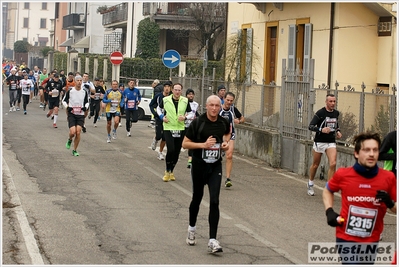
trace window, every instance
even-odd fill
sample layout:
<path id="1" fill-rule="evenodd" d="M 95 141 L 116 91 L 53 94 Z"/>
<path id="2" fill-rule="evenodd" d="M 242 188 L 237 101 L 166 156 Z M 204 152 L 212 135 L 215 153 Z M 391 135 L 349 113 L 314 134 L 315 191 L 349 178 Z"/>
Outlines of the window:
<path id="1" fill-rule="evenodd" d="M 29 26 L 29 18 L 23 18 L 23 28 L 28 28 Z"/>
<path id="2" fill-rule="evenodd" d="M 47 2 L 42 2 L 42 10 L 47 10 Z"/>
<path id="3" fill-rule="evenodd" d="M 46 28 L 46 19 L 45 18 L 41 18 L 40 21 L 40 27 L 41 29 Z"/>
<path id="4" fill-rule="evenodd" d="M 392 26 L 392 18 L 390 17 L 381 17 L 379 18 L 378 27 L 378 36 L 391 36 Z"/>
<path id="5" fill-rule="evenodd" d="M 24 9 L 29 9 L 30 7 L 30 3 L 29 2 L 25 2 L 24 5 Z"/>

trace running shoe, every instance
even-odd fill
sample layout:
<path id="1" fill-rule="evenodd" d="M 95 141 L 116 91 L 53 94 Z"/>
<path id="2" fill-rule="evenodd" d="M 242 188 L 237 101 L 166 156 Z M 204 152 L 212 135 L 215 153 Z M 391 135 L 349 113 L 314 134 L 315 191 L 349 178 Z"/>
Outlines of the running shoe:
<path id="1" fill-rule="evenodd" d="M 97 126 L 98 125 L 94 123 L 93 125 L 96 129 Z"/>
<path id="2" fill-rule="evenodd" d="M 186 239 L 186 241 L 187 245 L 188 245 L 192 246 L 196 244 L 195 235 L 195 231 L 188 231 L 188 235 Z"/>
<path id="3" fill-rule="evenodd" d="M 17 109 L 15 110 L 20 111 L 20 108 L 18 107 L 15 108 Z"/>
<path id="4" fill-rule="evenodd" d="M 228 178 L 227 178 L 225 183 L 225 187 L 231 187 L 232 185 L 232 183 L 230 179 Z"/>
<path id="5" fill-rule="evenodd" d="M 46 108 L 46 104 L 44 104 L 43 106 L 43 110 L 44 112 Z"/>
<path id="6" fill-rule="evenodd" d="M 53 123 L 53 127 L 56 128 L 57 128 L 57 127 L 56 123 Z"/>
<path id="7" fill-rule="evenodd" d="M 151 149 L 154 150 L 156 149 L 158 141 L 157 142 L 154 138 L 153 141 L 151 145 Z"/>
<path id="8" fill-rule="evenodd" d="M 123 124 L 119 123 L 118 127 L 121 127 L 122 125 Z"/>
<path id="9" fill-rule="evenodd" d="M 115 139 L 113 140 L 117 139 L 117 134 L 115 129 L 113 130 L 112 131 L 112 139 Z"/>
<path id="10" fill-rule="evenodd" d="M 27 113 L 26 109 L 25 111 L 24 109 L 24 115 L 28 114 Z"/>
<path id="11" fill-rule="evenodd" d="M 130 137 L 131 137 L 131 133 L 129 132 L 127 132 L 127 136 Z"/>
<path id="12" fill-rule="evenodd" d="M 70 149 L 72 141 L 71 139 L 68 139 L 66 144 L 66 148 L 69 149 Z"/>
<path id="13" fill-rule="evenodd" d="M 48 118 L 52 115 L 49 113 L 48 113 L 46 114 L 46 118 Z"/>
<path id="14" fill-rule="evenodd" d="M 175 181 L 175 177 L 173 173 L 174 172 L 171 172 L 169 178 L 170 181 Z"/>
<path id="15" fill-rule="evenodd" d="M 111 143 L 111 136 L 109 134 L 107 138 L 107 143 Z"/>
<path id="16" fill-rule="evenodd" d="M 54 118 L 54 114 L 51 118 L 52 121 Z"/>
<path id="17" fill-rule="evenodd" d="M 91 119 L 92 116 L 90 115 L 89 114 L 88 119 Z"/>
<path id="18" fill-rule="evenodd" d="M 72 155 L 75 156 L 79 156 L 79 154 L 76 150 L 72 150 Z"/>
<path id="19" fill-rule="evenodd" d="M 309 183 L 307 183 L 307 194 L 310 196 L 314 196 L 315 195 L 313 185 L 309 185 Z"/>
<path id="20" fill-rule="evenodd" d="M 41 103 L 40 102 L 39 108 L 43 108 L 43 104 Z"/>
<path id="21" fill-rule="evenodd" d="M 213 253 L 223 252 L 223 250 L 219 243 L 219 240 L 218 242 L 215 238 L 215 240 L 209 241 L 208 246 L 208 252 Z"/>
<path id="22" fill-rule="evenodd" d="M 158 157 L 156 157 L 160 160 L 164 160 L 165 159 L 163 153 L 162 152 L 158 152 Z"/>
<path id="23" fill-rule="evenodd" d="M 85 124 L 82 128 L 83 133 L 86 133 L 86 129 Z"/>
<path id="24" fill-rule="evenodd" d="M 13 110 L 13 107 L 10 107 L 9 113 L 10 112 L 14 111 Z"/>
<path id="25" fill-rule="evenodd" d="M 16 111 L 16 107 L 14 105 L 13 107 L 13 111 L 15 112 Z"/>
<path id="26" fill-rule="evenodd" d="M 191 169 L 192 163 L 191 161 L 188 161 L 187 166 L 187 168 Z"/>
<path id="27" fill-rule="evenodd" d="M 168 182 L 170 178 L 170 172 L 166 171 L 165 172 L 165 173 L 163 177 L 163 181 L 166 182 Z"/>

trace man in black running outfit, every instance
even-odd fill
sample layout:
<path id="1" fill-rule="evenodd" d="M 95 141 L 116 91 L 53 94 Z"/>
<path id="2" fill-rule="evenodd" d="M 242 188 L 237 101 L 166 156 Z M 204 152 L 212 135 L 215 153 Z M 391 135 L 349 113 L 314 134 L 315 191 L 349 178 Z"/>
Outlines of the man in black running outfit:
<path id="1" fill-rule="evenodd" d="M 336 146 L 336 138 L 341 139 L 342 135 L 339 128 L 338 121 L 339 111 L 335 110 L 336 98 L 334 94 L 326 94 L 326 106 L 317 111 L 309 125 L 309 130 L 316 132 L 314 139 L 313 152 L 313 162 L 310 169 L 309 181 L 307 185 L 307 194 L 314 197 L 313 181 L 318 167 L 320 163 L 322 154 L 326 153 L 329 163 L 328 180 L 332 177 L 336 169 L 336 159 L 337 155 Z"/>

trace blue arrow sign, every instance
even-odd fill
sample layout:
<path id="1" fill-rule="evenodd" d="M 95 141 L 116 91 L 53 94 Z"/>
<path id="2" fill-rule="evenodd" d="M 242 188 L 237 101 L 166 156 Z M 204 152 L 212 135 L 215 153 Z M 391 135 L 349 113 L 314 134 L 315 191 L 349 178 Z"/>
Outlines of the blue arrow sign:
<path id="1" fill-rule="evenodd" d="M 175 50 L 168 50 L 163 54 L 162 59 L 163 64 L 168 68 L 174 68 L 178 66 L 181 60 L 180 54 Z"/>

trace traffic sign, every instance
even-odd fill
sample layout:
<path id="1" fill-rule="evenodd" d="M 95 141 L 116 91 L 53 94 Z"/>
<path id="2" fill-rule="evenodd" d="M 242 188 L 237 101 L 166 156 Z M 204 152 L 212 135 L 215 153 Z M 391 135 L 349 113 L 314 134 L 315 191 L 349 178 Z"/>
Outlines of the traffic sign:
<path id="1" fill-rule="evenodd" d="M 122 53 L 118 51 L 115 51 L 110 54 L 110 60 L 112 64 L 116 65 L 120 65 L 123 61 L 123 55 Z"/>
<path id="2" fill-rule="evenodd" d="M 179 53 L 175 50 L 168 50 L 163 54 L 162 59 L 162 61 L 164 65 L 168 68 L 174 68 L 178 66 L 180 62 L 181 58 Z"/>

